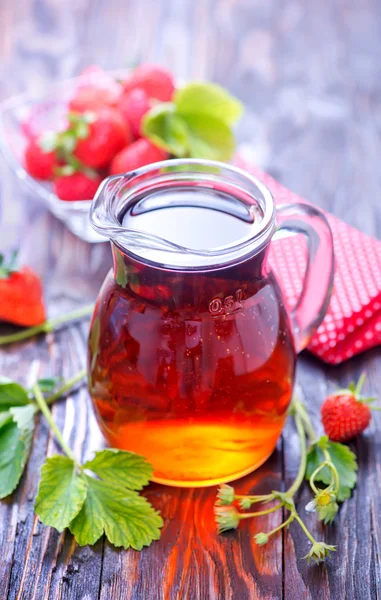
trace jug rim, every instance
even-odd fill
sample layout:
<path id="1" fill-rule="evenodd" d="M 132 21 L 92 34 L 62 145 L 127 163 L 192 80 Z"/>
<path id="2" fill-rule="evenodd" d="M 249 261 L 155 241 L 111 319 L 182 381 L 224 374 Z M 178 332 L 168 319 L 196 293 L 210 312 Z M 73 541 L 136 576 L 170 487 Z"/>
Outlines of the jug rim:
<path id="1" fill-rule="evenodd" d="M 90 211 L 90 218 L 92 226 L 99 234 L 106 237 L 128 254 L 132 255 L 139 260 L 160 268 L 179 270 L 205 270 L 219 268 L 244 260 L 261 252 L 271 239 L 275 230 L 275 206 L 271 192 L 258 178 L 238 167 L 225 163 L 203 159 L 171 159 L 150 164 L 123 174 L 110 176 L 101 183 L 93 200 Z M 189 185 L 192 180 L 198 188 L 222 190 L 218 186 L 225 185 L 232 200 L 244 206 L 249 211 L 260 208 L 262 212 L 260 221 L 253 220 L 253 231 L 246 236 L 223 246 L 199 249 L 189 248 L 156 235 L 139 230 L 126 227 L 121 222 L 122 211 L 140 194 L 157 189 L 170 181 L 176 183 L 177 187 Z M 153 251 L 156 257 L 152 261 Z"/>

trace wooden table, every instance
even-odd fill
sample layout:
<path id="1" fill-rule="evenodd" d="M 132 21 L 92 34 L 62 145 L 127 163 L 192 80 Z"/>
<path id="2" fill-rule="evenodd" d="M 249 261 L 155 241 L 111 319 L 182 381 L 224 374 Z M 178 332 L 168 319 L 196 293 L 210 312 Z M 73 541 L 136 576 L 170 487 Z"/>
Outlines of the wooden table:
<path id="1" fill-rule="evenodd" d="M 249 144 L 255 161 L 292 189 L 370 235 L 381 235 L 380 182 L 381 135 L 381 9 L 375 0 L 334 0 L 325 3 L 312 0 L 234 0 L 109 0 L 66 2 L 19 0 L 0 1 L 0 93 L 3 97 L 27 87 L 36 89 L 51 79 L 71 75 L 90 62 L 112 68 L 142 60 L 160 61 L 172 68 L 178 77 L 207 77 L 228 87 L 246 103 L 251 112 L 241 139 Z M 338 545 L 338 550 L 324 566 L 309 566 L 301 558 L 309 549 L 296 524 L 261 549 L 255 545 L 252 534 L 278 524 L 278 516 L 243 525 L 237 532 L 216 536 L 212 513 L 216 489 L 182 490 L 152 485 L 147 494 L 166 520 L 161 540 L 142 552 L 114 550 L 103 538 L 93 547 L 78 548 L 69 533 L 60 534 L 41 525 L 32 511 L 40 467 L 45 457 L 58 449 L 42 418 L 38 421 L 28 468 L 16 493 L 0 505 L 0 598 L 27 600 L 68 598 L 73 599 L 193 600 L 320 599 L 373 600 L 381 596 L 381 471 L 380 420 L 376 417 L 366 434 L 353 444 L 360 463 L 359 484 L 351 499 L 343 505 L 336 523 L 328 529 L 316 525 L 313 515 L 305 518 L 314 532 L 329 543 Z M 2 165 L 0 249 L 21 244 L 21 257 L 43 274 L 51 315 L 93 298 L 111 262 L 108 245 L 90 246 L 78 240 L 31 198 L 23 197 L 19 186 Z M 59 374 L 68 377 L 84 365 L 87 323 L 0 351 L 0 372 L 26 383 L 39 375 Z M 381 384 L 381 352 L 378 348 L 333 369 L 306 354 L 299 359 L 298 391 L 307 404 L 319 428 L 319 405 L 327 392 L 357 377 L 364 368 L 368 373 L 368 388 L 377 395 Z M 85 389 L 54 405 L 54 417 L 79 457 L 89 455 L 100 439 Z M 295 431 L 289 423 L 275 453 L 261 469 L 238 484 L 238 489 L 270 490 L 293 479 L 298 465 L 298 447 Z M 298 505 L 302 508 L 311 496 L 306 488 L 299 494 Z"/>

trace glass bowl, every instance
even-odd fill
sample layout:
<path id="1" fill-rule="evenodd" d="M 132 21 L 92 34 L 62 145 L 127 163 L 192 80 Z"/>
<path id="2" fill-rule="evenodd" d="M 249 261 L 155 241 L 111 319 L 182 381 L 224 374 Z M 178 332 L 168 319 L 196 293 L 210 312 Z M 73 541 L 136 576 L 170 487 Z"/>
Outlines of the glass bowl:
<path id="1" fill-rule="evenodd" d="M 24 166 L 23 158 L 26 145 L 28 141 L 27 132 L 57 131 L 65 122 L 65 115 L 67 111 L 67 105 L 81 78 L 78 77 L 54 83 L 40 96 L 27 93 L 12 97 L 0 103 L 0 149 L 8 165 L 27 191 L 36 198 L 41 200 L 52 213 L 59 219 L 77 236 L 83 240 L 92 243 L 106 240 L 95 232 L 90 225 L 89 212 L 92 199 L 86 199 L 70 202 L 59 199 L 55 193 L 51 182 L 39 181 L 30 176 Z M 109 73 L 117 78 L 123 78 L 128 74 L 128 70 L 119 70 Z"/>
<path id="2" fill-rule="evenodd" d="M 34 179 L 25 169 L 23 160 L 26 144 L 31 133 L 41 133 L 47 131 L 56 131 L 65 126 L 66 122 L 67 105 L 78 85 L 83 82 L 82 75 L 74 78 L 56 82 L 50 85 L 40 94 L 25 93 L 10 98 L 0 103 L 0 149 L 7 163 L 15 175 L 22 183 L 24 190 L 39 200 L 79 238 L 87 242 L 104 242 L 105 238 L 96 233 L 90 225 L 89 213 L 92 199 L 86 199 L 71 202 L 62 200 L 55 194 L 52 183 Z M 250 120 L 250 113 L 246 111 L 235 129 L 236 137 L 240 144 L 238 149 L 240 154 L 244 153 L 245 141 L 249 142 L 248 148 L 253 146 L 253 129 L 257 129 Z M 125 79 L 129 73 L 129 69 L 116 69 L 105 73 L 116 79 Z M 177 81 L 182 85 L 184 81 Z"/>

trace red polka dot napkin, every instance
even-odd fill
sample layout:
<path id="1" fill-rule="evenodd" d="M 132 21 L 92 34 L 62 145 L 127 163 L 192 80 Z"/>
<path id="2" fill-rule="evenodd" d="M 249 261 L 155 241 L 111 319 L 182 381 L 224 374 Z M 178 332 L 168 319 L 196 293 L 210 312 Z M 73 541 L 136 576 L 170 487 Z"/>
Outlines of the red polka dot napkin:
<path id="1" fill-rule="evenodd" d="M 327 363 L 338 364 L 355 355 L 381 343 L 381 242 L 362 233 L 332 215 L 326 213 L 333 234 L 335 258 L 335 269 L 334 286 L 330 304 L 325 318 L 310 343 L 309 350 Z M 289 306 L 294 306 L 301 290 L 306 262 L 306 243 L 300 236 L 290 237 L 272 244 L 270 259 L 278 276 Z M 241 156 L 236 156 L 235 164 L 258 177 L 271 190 L 276 203 L 307 202 L 281 185 L 268 175 L 262 172 Z"/>

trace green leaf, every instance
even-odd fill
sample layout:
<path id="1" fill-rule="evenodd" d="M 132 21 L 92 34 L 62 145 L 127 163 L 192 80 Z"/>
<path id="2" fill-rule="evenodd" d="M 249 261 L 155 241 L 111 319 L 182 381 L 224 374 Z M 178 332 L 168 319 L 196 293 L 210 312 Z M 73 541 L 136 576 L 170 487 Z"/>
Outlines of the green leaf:
<path id="1" fill-rule="evenodd" d="M 104 534 L 104 522 L 103 524 L 104 511 L 102 506 L 102 502 L 99 498 L 96 491 L 96 483 L 94 486 L 92 478 L 89 478 L 87 494 L 85 501 L 79 513 L 69 525 L 69 529 L 74 536 L 76 541 L 81 546 L 88 545 L 93 545 Z"/>
<path id="2" fill-rule="evenodd" d="M 41 470 L 41 478 L 35 505 L 35 511 L 42 522 L 46 525 L 54 527 L 60 532 L 67 527 L 80 511 L 85 501 L 87 492 L 87 488 L 85 476 L 81 473 L 78 473 L 74 461 L 66 456 L 56 455 L 47 459 Z"/>
<path id="3" fill-rule="evenodd" d="M 7 423 L 2 424 L 0 431 L 0 498 L 4 498 L 13 492 L 17 486 L 22 474 L 29 455 L 34 429 L 34 416 L 36 412 L 36 408 L 31 404 L 24 407 L 17 407 L 10 409 Z M 8 420 L 10 415 L 12 420 Z"/>
<path id="4" fill-rule="evenodd" d="M 178 157 L 183 157 L 187 155 L 189 146 L 187 126 L 183 118 L 176 113 L 173 103 L 160 103 L 149 111 L 145 116 L 142 123 L 142 130 L 143 134 L 159 147 L 164 149 Z"/>
<path id="5" fill-rule="evenodd" d="M 12 416 L 9 410 L 5 410 L 5 411 L 0 412 L 0 429 L 7 423 L 12 421 Z"/>
<path id="6" fill-rule="evenodd" d="M 186 120 L 188 129 L 189 143 L 189 155 L 193 158 L 200 158 L 219 161 L 227 161 L 232 157 L 235 147 L 235 142 L 233 134 L 228 125 L 216 118 L 201 114 L 199 115 L 187 115 Z"/>
<path id="7" fill-rule="evenodd" d="M 358 468 L 356 455 L 352 452 L 348 446 L 335 442 L 330 442 L 328 448 L 332 461 L 338 472 L 340 480 L 340 488 L 338 498 L 340 502 L 350 497 L 351 491 L 355 486 L 357 479 L 357 470 Z"/>
<path id="8" fill-rule="evenodd" d="M 38 380 L 37 382 L 40 389 L 42 393 L 48 393 L 53 392 L 57 385 L 59 383 L 63 381 L 63 377 L 54 377 L 50 378 L 43 378 Z"/>
<path id="9" fill-rule="evenodd" d="M 101 536 L 104 531 L 108 539 L 114 546 L 127 548 L 132 547 L 138 551 L 160 537 L 160 529 L 163 524 L 161 516 L 144 497 L 140 496 L 137 492 L 119 488 L 112 485 L 106 481 L 102 481 L 86 476 L 88 490 L 86 499 L 82 509 L 69 527 L 79 545 L 93 544 Z"/>
<path id="10" fill-rule="evenodd" d="M 30 429 L 34 430 L 34 417 L 37 412 L 37 407 L 31 403 L 26 406 L 20 407 L 11 407 L 9 411 L 12 416 L 13 420 L 21 430 Z"/>
<path id="11" fill-rule="evenodd" d="M 174 98 L 174 102 L 177 108 L 178 113 L 184 115 L 201 115 L 222 121 L 227 125 L 231 125 L 237 121 L 242 114 L 243 110 L 243 105 L 223 88 L 218 84 L 199 82 L 193 82 L 176 91 Z"/>
<path id="12" fill-rule="evenodd" d="M 129 452 L 116 449 L 107 449 L 102 451 L 97 452 L 94 459 L 87 462 L 83 465 L 85 469 L 89 469 L 95 473 L 103 480 L 112 484 L 118 483 L 119 486 L 123 485 L 133 490 L 141 490 L 144 486 L 148 484 L 153 472 L 153 467 L 146 460 L 143 456 Z"/>
<path id="13" fill-rule="evenodd" d="M 27 391 L 23 387 L 17 383 L 6 377 L 0 376 L 0 410 L 6 410 L 13 406 L 23 406 L 30 403 Z"/>
<path id="14" fill-rule="evenodd" d="M 308 480 L 319 465 L 325 460 L 321 445 L 323 445 L 329 452 L 332 462 L 338 471 L 340 482 L 340 487 L 337 496 L 337 500 L 341 502 L 350 497 L 351 492 L 355 485 L 357 480 L 357 474 L 356 472 L 358 468 L 356 456 L 347 445 L 330 441 L 324 436 L 309 448 L 307 455 L 306 479 Z M 329 469 L 325 466 L 318 474 L 315 481 L 320 481 L 326 485 L 330 485 L 332 477 Z"/>

